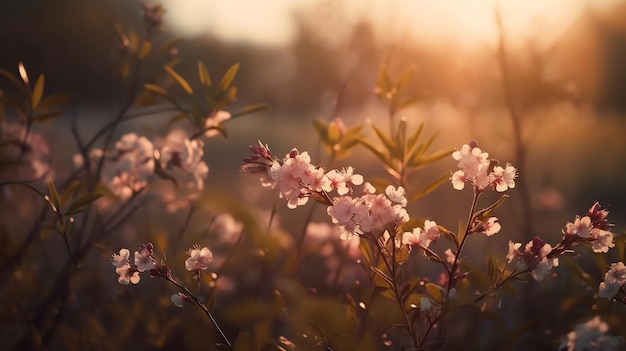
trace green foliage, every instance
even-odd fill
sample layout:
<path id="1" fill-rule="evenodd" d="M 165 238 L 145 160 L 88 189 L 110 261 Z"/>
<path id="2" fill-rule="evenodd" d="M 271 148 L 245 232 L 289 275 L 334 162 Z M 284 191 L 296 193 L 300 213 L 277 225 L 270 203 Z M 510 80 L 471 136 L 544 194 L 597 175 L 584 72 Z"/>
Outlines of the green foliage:
<path id="1" fill-rule="evenodd" d="M 423 123 L 418 126 L 414 131 L 407 131 L 407 122 L 404 118 L 399 122 L 395 135 L 388 135 L 370 121 L 369 124 L 383 146 L 377 146 L 369 140 L 363 139 L 357 139 L 364 146 L 379 160 L 383 163 L 386 171 L 398 182 L 406 187 L 409 201 L 413 202 L 433 191 L 449 179 L 449 174 L 445 174 L 421 189 L 412 186 L 413 183 L 408 181 L 410 174 L 451 155 L 453 150 L 447 149 L 429 153 L 429 149 L 436 135 L 432 136 L 424 142 L 419 142 L 423 127 Z"/>
<path id="2" fill-rule="evenodd" d="M 316 131 L 327 153 L 335 160 L 340 160 L 349 157 L 353 149 L 364 136 L 361 134 L 362 126 L 357 126 L 347 129 L 343 125 L 343 123 L 339 118 L 328 122 L 322 119 L 317 119 L 313 122 Z"/>

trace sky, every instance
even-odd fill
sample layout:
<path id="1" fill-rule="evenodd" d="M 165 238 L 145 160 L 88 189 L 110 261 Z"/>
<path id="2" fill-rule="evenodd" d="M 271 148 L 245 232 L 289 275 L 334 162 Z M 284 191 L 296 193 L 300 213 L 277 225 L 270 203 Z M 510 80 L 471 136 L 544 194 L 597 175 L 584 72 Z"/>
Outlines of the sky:
<path id="1" fill-rule="evenodd" d="M 210 33 L 226 40 L 265 45 L 282 45 L 288 43 L 295 37 L 293 11 L 299 11 L 304 14 L 325 12 L 331 18 L 339 12 L 344 14 L 342 22 L 353 23 L 363 17 L 373 24 L 378 36 L 400 35 L 423 41 L 439 42 L 448 40 L 460 45 L 471 47 L 476 45 L 493 43 L 498 37 L 494 17 L 494 9 L 499 6 L 504 22 L 506 34 L 512 41 L 534 39 L 545 45 L 549 45 L 576 20 L 586 6 L 605 7 L 617 1 L 611 0 L 441 0 L 434 1 L 424 0 L 236 0 L 225 1 L 216 0 L 164 0 L 164 4 L 168 9 L 167 17 L 169 27 L 182 35 L 198 35 Z M 341 38 L 341 28 L 350 27 L 337 22 L 332 28 L 327 28 L 331 37 Z M 324 26 L 320 26 L 320 31 L 324 31 Z"/>

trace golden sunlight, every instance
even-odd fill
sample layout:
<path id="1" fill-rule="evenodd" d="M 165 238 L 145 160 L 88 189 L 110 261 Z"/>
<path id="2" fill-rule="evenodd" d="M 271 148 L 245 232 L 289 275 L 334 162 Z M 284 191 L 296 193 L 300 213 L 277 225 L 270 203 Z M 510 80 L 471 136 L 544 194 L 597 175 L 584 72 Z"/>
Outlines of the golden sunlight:
<path id="1" fill-rule="evenodd" d="M 379 36 L 407 36 L 411 39 L 439 43 L 443 40 L 467 47 L 492 43 L 497 37 L 495 22 L 495 9 L 499 6 L 504 22 L 507 35 L 514 43 L 532 39 L 543 45 L 551 44 L 579 15 L 590 2 L 597 4 L 607 2 L 578 0 L 501 0 L 475 0 L 469 1 L 447 0 L 432 1 L 418 0 L 305 0 L 296 2 L 285 0 L 269 0 L 265 1 L 247 0 L 225 1 L 189 0 L 165 0 L 172 29 L 184 35 L 199 35 L 207 32 L 229 41 L 241 41 L 259 44 L 286 44 L 294 37 L 294 25 L 293 12 L 298 10 L 305 13 L 309 10 L 326 6 L 343 7 L 347 24 L 363 18 L 373 24 Z"/>

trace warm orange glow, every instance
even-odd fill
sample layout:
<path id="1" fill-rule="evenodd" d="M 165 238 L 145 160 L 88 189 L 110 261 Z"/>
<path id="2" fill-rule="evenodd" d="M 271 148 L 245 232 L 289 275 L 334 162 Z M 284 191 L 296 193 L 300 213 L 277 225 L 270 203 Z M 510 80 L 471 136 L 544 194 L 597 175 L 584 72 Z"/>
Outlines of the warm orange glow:
<path id="1" fill-rule="evenodd" d="M 479 0 L 440 0 L 436 1 L 416 0 L 346 0 L 337 2 L 316 0 L 293 1 L 285 0 L 269 0 L 265 1 L 247 0 L 225 1 L 187 0 L 166 0 L 169 23 L 173 29 L 185 35 L 194 35 L 210 32 L 226 40 L 246 41 L 261 44 L 284 44 L 293 38 L 293 23 L 292 10 L 297 9 L 306 11 L 317 6 L 345 6 L 346 22 L 351 23 L 359 18 L 366 18 L 375 24 L 378 35 L 390 37 L 405 36 L 422 41 L 439 42 L 443 40 L 470 47 L 477 45 L 493 43 L 497 36 L 494 18 L 495 9 L 498 5 L 503 17 L 507 34 L 510 40 L 519 42 L 532 38 L 542 44 L 550 44 L 574 21 L 589 1 L 579 0 Z M 590 1 L 596 5 L 602 1 Z M 325 30 L 322 23 L 319 30 Z"/>

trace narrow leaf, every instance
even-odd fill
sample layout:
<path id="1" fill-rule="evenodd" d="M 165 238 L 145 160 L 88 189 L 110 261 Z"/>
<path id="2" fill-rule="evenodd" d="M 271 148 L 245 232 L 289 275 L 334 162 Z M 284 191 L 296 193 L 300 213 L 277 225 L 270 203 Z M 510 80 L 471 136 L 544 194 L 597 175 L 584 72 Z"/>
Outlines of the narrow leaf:
<path id="1" fill-rule="evenodd" d="M 53 182 L 49 180 L 48 185 L 50 194 L 54 205 L 58 208 L 60 207 L 60 202 L 61 202 L 59 194 Z"/>
<path id="2" fill-rule="evenodd" d="M 377 158 L 386 163 L 387 163 L 387 157 L 379 150 L 373 145 L 369 142 L 363 139 L 358 141 L 361 144 L 373 153 Z"/>
<path id="3" fill-rule="evenodd" d="M 0 69 L 0 75 L 1 75 L 8 79 L 15 85 L 23 91 L 26 91 L 23 83 L 19 78 L 9 71 L 8 71 L 4 69 Z"/>
<path id="4" fill-rule="evenodd" d="M 193 91 L 191 87 L 186 80 L 171 68 L 168 66 L 164 66 L 164 68 L 167 72 L 183 89 L 187 94 L 192 95 L 193 95 Z"/>
<path id="5" fill-rule="evenodd" d="M 504 194 L 494 203 L 490 206 L 477 212 L 474 216 L 475 220 L 483 221 L 488 220 L 491 216 L 492 212 L 500 206 L 509 196 L 505 194 Z"/>
<path id="6" fill-rule="evenodd" d="M 269 105 L 268 105 L 264 103 L 259 103 L 247 106 L 242 110 L 231 115 L 231 119 L 237 117 L 245 115 L 264 110 L 269 108 Z"/>
<path id="7" fill-rule="evenodd" d="M 80 211 L 82 207 L 98 199 L 104 195 L 102 193 L 98 193 L 92 192 L 94 193 L 86 193 L 82 194 L 75 199 L 70 205 L 66 214 L 72 214 L 76 213 Z"/>
<path id="8" fill-rule="evenodd" d="M 208 71 L 206 67 L 202 61 L 198 61 L 198 69 L 200 81 L 202 84 L 208 88 L 211 86 L 211 79 Z"/>
<path id="9" fill-rule="evenodd" d="M 454 150 L 440 150 L 429 155 L 421 158 L 414 163 L 415 167 L 424 166 L 442 159 L 451 155 L 453 151 Z"/>
<path id="10" fill-rule="evenodd" d="M 33 116 L 32 119 L 39 122 L 51 119 L 62 115 L 64 113 L 60 111 L 47 111 L 49 112 L 38 113 Z"/>
<path id="11" fill-rule="evenodd" d="M 171 103 L 180 111 L 186 114 L 186 112 L 180 104 L 173 98 L 162 88 L 156 85 L 150 84 L 145 84 L 144 87 L 148 90 L 159 95 L 160 95 L 165 98 Z"/>
<path id="12" fill-rule="evenodd" d="M 146 58 L 149 54 L 151 50 L 152 46 L 151 42 L 146 40 L 144 40 L 139 54 L 139 58 L 142 60 Z"/>
<path id="13" fill-rule="evenodd" d="M 167 42 L 161 46 L 157 49 L 157 53 L 162 54 L 168 52 L 172 49 L 173 49 L 179 44 L 183 41 L 182 40 L 181 38 L 177 38 Z"/>
<path id="14" fill-rule="evenodd" d="M 74 193 L 79 186 L 81 181 L 75 180 L 70 185 L 63 193 L 60 200 L 60 205 L 63 205 Z"/>
<path id="15" fill-rule="evenodd" d="M 230 85 L 236 74 L 238 70 L 240 65 L 239 63 L 236 63 L 230 67 L 224 75 L 221 80 L 220 85 L 222 90 L 226 90 Z"/>
<path id="16" fill-rule="evenodd" d="M 450 174 L 444 174 L 444 175 L 434 181 L 419 192 L 412 196 L 411 198 L 411 202 L 413 202 L 422 197 L 430 193 L 442 185 L 450 180 Z"/>
<path id="17" fill-rule="evenodd" d="M 387 149 L 391 154 L 396 148 L 396 147 L 392 139 L 383 132 L 370 121 L 368 121 L 368 123 L 374 131 L 375 133 L 378 137 L 383 143 Z"/>
<path id="18" fill-rule="evenodd" d="M 372 266 L 370 266 L 371 269 L 388 284 L 391 289 L 393 287 L 393 283 L 391 279 L 382 271 L 376 267 Z"/>
<path id="19" fill-rule="evenodd" d="M 67 104 L 73 100 L 73 97 L 69 95 L 63 94 L 51 94 L 42 98 L 38 106 L 41 108 L 57 107 L 63 105 Z"/>

